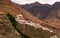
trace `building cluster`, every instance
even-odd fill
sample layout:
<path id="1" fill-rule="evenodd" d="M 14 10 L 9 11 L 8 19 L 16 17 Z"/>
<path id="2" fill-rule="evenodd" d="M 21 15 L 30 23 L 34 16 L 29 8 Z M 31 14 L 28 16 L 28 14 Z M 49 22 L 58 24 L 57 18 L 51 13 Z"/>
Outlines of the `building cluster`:
<path id="1" fill-rule="evenodd" d="M 17 15 L 15 19 L 18 23 L 23 24 L 25 24 L 36 27 L 37 28 L 42 28 L 44 30 L 51 31 L 49 32 L 54 32 L 54 31 L 46 27 L 44 27 L 41 25 L 37 23 L 35 23 L 31 21 L 27 21 L 23 16 L 24 15 L 18 14 L 20 15 Z"/>

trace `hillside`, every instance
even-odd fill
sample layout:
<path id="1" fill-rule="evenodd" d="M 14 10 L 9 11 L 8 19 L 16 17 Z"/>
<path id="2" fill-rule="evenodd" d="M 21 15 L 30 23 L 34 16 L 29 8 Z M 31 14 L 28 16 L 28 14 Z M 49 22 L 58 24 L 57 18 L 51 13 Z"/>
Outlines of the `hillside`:
<path id="1" fill-rule="evenodd" d="M 56 27 L 60 28 L 60 2 L 55 2 L 57 3 L 53 4 L 53 10 L 52 10 L 50 15 L 45 19 L 45 21 L 55 26 Z"/>
<path id="2" fill-rule="evenodd" d="M 1 24 L 0 26 L 1 26 L 1 31 L 0 32 L 1 35 L 2 35 L 2 38 L 5 38 L 6 37 L 6 38 L 50 38 L 50 37 L 58 37 L 59 38 L 60 35 L 60 28 L 53 26 L 50 23 L 47 23 L 40 19 L 38 19 L 38 17 L 36 17 L 33 15 L 30 12 L 20 6 L 15 5 L 17 4 L 11 1 L 11 0 L 0 0 L 0 15 L 1 15 L 0 20 L 2 21 L 0 23 Z M 19 17 L 17 15 L 20 15 L 19 20 L 17 18 Z M 20 19 L 23 19 L 24 21 L 21 21 Z M 9 30 L 9 28 L 12 28 Z M 5 31 L 7 31 L 6 34 Z M 15 20 L 16 18 L 17 20 Z M 6 25 L 4 25 L 6 23 Z M 3 24 L 3 26 L 1 26 Z M 2 30 L 3 28 L 4 30 Z M 3 32 L 1 32 L 1 31 L 3 31 Z M 10 33 L 10 31 L 12 32 Z M 7 16 L 5 17 L 5 16 Z M 21 16 L 23 16 L 21 17 Z M 23 22 L 25 22 L 23 23 Z M 1 24 L 1 23 L 3 23 Z M 4 37 L 3 36 L 4 35 Z M 5 20 L 6 19 L 6 20 Z M 18 20 L 18 21 L 17 21 Z M 27 21 L 27 22 L 26 22 Z M 7 23 L 6 22 L 7 22 Z M 11 30 L 12 30 L 12 31 Z M 1 34 L 2 33 L 2 34 Z M 3 35 L 2 35 L 3 34 Z"/>
<path id="3" fill-rule="evenodd" d="M 60 27 L 60 18 L 59 20 L 60 16 L 60 11 L 59 13 L 60 9 L 60 2 L 57 2 L 52 5 L 46 4 L 41 4 L 38 2 L 33 3 L 24 5 L 21 5 L 23 8 L 27 10 L 32 14 L 40 19 L 41 19 L 50 24 L 52 24 L 49 26 L 54 26 L 58 28 Z"/>
<path id="4" fill-rule="evenodd" d="M 57 2 L 52 5 L 46 4 L 42 4 L 38 2 L 33 3 L 24 5 L 21 5 L 23 8 L 27 10 L 35 16 L 41 19 L 44 19 L 48 17 L 51 13 L 51 12 L 55 10 L 55 11 L 59 9 L 60 9 L 60 2 Z"/>
<path id="5" fill-rule="evenodd" d="M 8 15 L 2 14 L 0 14 L 0 38 L 22 38 L 17 34 L 19 34 L 16 30 L 12 25 L 7 16 Z"/>

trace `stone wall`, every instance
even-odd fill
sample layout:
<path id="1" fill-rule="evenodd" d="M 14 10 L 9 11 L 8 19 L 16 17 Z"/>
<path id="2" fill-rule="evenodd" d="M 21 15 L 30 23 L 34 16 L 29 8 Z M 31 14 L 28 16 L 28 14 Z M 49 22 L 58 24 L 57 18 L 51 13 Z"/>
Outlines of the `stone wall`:
<path id="1" fill-rule="evenodd" d="M 51 36 L 55 36 L 56 34 L 57 33 L 46 31 L 48 30 L 44 30 L 41 28 L 37 28 L 33 26 L 24 24 L 18 24 L 16 27 L 24 34 L 29 37 L 32 38 L 50 38 Z"/>

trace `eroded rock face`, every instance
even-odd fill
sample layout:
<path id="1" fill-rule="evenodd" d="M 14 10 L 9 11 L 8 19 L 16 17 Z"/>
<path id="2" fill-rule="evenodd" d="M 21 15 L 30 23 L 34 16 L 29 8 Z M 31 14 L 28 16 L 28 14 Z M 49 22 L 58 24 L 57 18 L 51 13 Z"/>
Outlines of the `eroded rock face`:
<path id="1" fill-rule="evenodd" d="M 8 18 L 5 14 L 0 14 L 0 38 L 21 38 L 20 35 L 15 29 L 10 22 Z"/>
<path id="2" fill-rule="evenodd" d="M 59 20 L 60 18 L 60 11 L 59 9 L 56 13 L 56 16 Z"/>
<path id="3" fill-rule="evenodd" d="M 60 10 L 54 10 L 45 20 L 46 22 L 51 24 L 53 26 L 57 28 L 60 28 Z"/>

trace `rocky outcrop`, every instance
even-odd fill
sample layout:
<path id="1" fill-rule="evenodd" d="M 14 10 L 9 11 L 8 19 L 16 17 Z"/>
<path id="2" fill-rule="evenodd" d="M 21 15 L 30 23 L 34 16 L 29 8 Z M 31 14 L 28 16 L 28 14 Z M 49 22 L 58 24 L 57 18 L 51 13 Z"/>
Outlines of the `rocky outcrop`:
<path id="1" fill-rule="evenodd" d="M 17 32 L 17 31 L 12 25 L 7 16 L 8 15 L 2 14 L 0 14 L 0 38 L 21 38 L 20 34 Z"/>
<path id="2" fill-rule="evenodd" d="M 58 37 L 59 31 L 57 33 L 57 30 L 54 30 L 50 28 L 39 25 L 38 27 L 38 25 L 34 25 L 22 24 L 18 23 L 18 25 L 16 26 L 18 30 L 22 32 L 22 33 L 30 38 L 49 38 L 53 36 L 54 36 Z"/>

